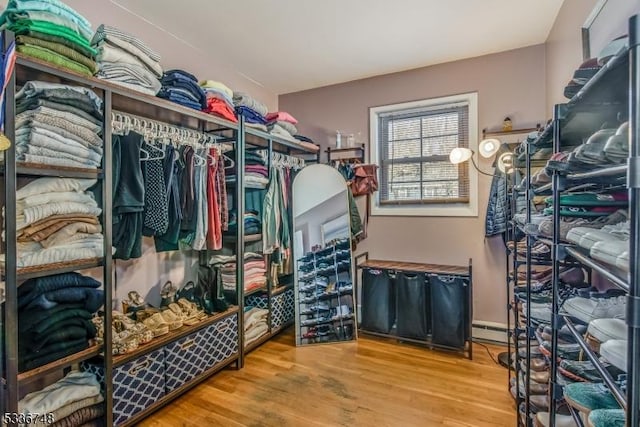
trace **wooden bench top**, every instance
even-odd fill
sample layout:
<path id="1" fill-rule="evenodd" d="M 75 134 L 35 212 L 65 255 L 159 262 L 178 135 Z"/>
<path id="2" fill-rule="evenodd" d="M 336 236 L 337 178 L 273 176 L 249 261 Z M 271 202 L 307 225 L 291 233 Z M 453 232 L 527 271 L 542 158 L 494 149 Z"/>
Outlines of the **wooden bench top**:
<path id="1" fill-rule="evenodd" d="M 405 262 L 369 259 L 357 265 L 358 268 L 367 268 L 385 270 L 390 270 L 425 273 L 446 274 L 452 275 L 467 276 L 469 275 L 469 266 L 460 266 L 444 265 L 423 263 Z"/>

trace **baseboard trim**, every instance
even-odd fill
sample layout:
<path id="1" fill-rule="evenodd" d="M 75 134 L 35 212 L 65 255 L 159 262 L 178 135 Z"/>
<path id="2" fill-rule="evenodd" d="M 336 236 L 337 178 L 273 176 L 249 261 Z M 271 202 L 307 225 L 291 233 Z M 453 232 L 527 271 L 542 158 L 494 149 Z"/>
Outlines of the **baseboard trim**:
<path id="1" fill-rule="evenodd" d="M 474 321 L 472 325 L 472 337 L 479 340 L 488 341 L 504 344 L 506 344 L 508 340 L 507 329 L 507 325 L 495 322 Z"/>

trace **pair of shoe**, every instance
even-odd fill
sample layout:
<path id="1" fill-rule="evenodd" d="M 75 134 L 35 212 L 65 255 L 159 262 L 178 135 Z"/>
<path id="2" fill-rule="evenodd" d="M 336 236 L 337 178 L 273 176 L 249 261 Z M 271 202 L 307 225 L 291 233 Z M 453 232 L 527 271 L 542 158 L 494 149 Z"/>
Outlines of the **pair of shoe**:
<path id="1" fill-rule="evenodd" d="M 606 225 L 614 225 L 628 220 L 627 210 L 621 209 L 605 217 L 593 218 L 589 219 L 585 218 L 579 218 L 561 217 L 560 222 L 560 239 L 564 241 L 568 241 L 568 235 L 571 230 L 578 227 L 593 229 L 599 229 Z M 544 236 L 551 238 L 553 237 L 553 218 L 549 218 L 539 225 L 539 233 Z"/>
<path id="2" fill-rule="evenodd" d="M 538 383 L 534 381 L 530 381 L 529 388 L 532 395 L 544 395 L 549 392 L 548 383 Z M 521 372 L 519 375 L 519 389 L 521 397 L 526 395 L 526 385 L 524 376 Z M 515 386 L 516 378 L 512 378 L 510 383 L 512 387 Z"/>
<path id="3" fill-rule="evenodd" d="M 150 342 L 154 337 L 153 332 L 143 324 L 135 321 L 121 312 L 116 311 L 112 311 L 112 354 L 119 355 L 130 353 L 136 350 L 139 346 Z M 92 318 L 92 322 L 96 327 L 96 342 L 100 344 L 104 343 L 104 317 L 100 316 L 96 316 Z"/>
<path id="4" fill-rule="evenodd" d="M 596 319 L 624 319 L 626 315 L 626 296 L 623 291 L 616 289 L 598 293 L 593 293 L 587 297 L 579 296 L 567 299 L 562 306 L 560 313 L 570 316 L 584 323 L 589 323 Z"/>
<path id="5" fill-rule="evenodd" d="M 603 381 L 601 376 L 596 369 L 592 362 L 588 361 L 562 360 L 558 367 L 558 371 L 567 378 L 572 381 L 577 382 L 602 383 Z M 605 368 L 613 378 L 616 378 L 624 373 L 624 372 L 612 365 L 605 364 Z"/>
<path id="6" fill-rule="evenodd" d="M 555 414 L 555 427 L 578 427 L 575 421 L 571 415 L 565 415 Z M 552 425 L 550 419 L 550 413 L 545 411 L 546 412 L 537 412 L 535 419 L 535 423 L 536 427 L 549 427 Z"/>
<path id="7" fill-rule="evenodd" d="M 159 336 L 180 328 L 184 325 L 193 326 L 208 316 L 196 306 L 196 304 L 181 297 L 177 303 L 170 303 L 167 308 L 150 316 L 143 321 L 154 333 L 155 336 Z"/>
<path id="8" fill-rule="evenodd" d="M 300 312 L 301 315 L 311 316 L 312 315 L 317 315 L 323 312 L 327 312 L 330 311 L 330 307 L 328 305 L 324 304 L 319 304 L 312 306 L 307 308 L 307 309 Z"/>
<path id="9" fill-rule="evenodd" d="M 575 71 L 573 77 L 564 88 L 564 96 L 569 99 L 573 98 L 592 77 L 595 76 L 602 66 L 598 64 L 597 58 L 591 58 L 581 64 Z"/>
<path id="10" fill-rule="evenodd" d="M 578 382 L 569 384 L 564 387 L 564 398 L 567 403 L 574 408 L 587 415 L 596 410 L 619 410 L 620 406 L 606 385 L 601 383 L 593 383 Z"/>
<path id="11" fill-rule="evenodd" d="M 590 321 L 586 333 L 586 340 L 591 346 L 595 352 L 599 353 L 601 345 L 611 340 L 627 340 L 627 326 L 625 321 L 619 318 L 600 318 Z"/>
<path id="12" fill-rule="evenodd" d="M 327 336 L 333 333 L 332 328 L 328 325 L 320 325 L 320 326 L 308 328 L 308 331 L 303 334 L 302 338 L 308 339 L 312 339 L 314 338 Z"/>

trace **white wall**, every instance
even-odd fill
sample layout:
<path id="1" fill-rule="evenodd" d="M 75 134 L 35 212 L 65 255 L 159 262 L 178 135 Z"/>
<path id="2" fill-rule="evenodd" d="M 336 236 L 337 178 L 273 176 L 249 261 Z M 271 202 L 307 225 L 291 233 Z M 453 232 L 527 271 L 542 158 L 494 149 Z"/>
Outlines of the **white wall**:
<path id="1" fill-rule="evenodd" d="M 111 25 L 134 35 L 160 54 L 162 58 L 160 62 L 164 70 L 180 68 L 193 74 L 201 80 L 208 79 L 220 81 L 234 90 L 243 91 L 248 93 L 268 106 L 270 111 L 276 110 L 278 105 L 277 94 L 267 88 L 260 86 L 237 71 L 232 64 L 225 63 L 225 59 L 216 54 L 215 48 L 205 52 L 196 49 L 168 32 L 137 16 L 120 7 L 112 1 L 104 0 L 62 0 L 90 21 L 94 30 L 101 24 Z M 0 8 L 5 8 L 8 0 L 0 0 Z M 232 44 L 232 34 L 229 39 L 223 42 Z M 215 25 L 216 17 L 212 17 L 212 25 Z M 162 2 L 158 1 L 160 7 Z"/>
<path id="2" fill-rule="evenodd" d="M 137 291 L 150 304 L 157 307 L 160 303 L 160 292 L 163 285 L 168 281 L 179 288 L 189 281 L 197 282 L 198 256 L 195 251 L 175 251 L 156 253 L 155 251 L 153 239 L 144 237 L 142 258 L 127 261 L 116 260 L 115 264 L 116 280 L 114 284 L 115 294 L 112 308 L 122 310 L 122 301 L 127 299 L 129 291 Z"/>

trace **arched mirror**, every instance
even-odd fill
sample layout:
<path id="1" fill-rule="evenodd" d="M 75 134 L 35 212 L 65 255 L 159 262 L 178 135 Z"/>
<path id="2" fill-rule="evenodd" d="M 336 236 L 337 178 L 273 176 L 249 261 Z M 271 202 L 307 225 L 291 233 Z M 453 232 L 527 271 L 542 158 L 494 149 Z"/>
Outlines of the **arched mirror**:
<path id="1" fill-rule="evenodd" d="M 348 194 L 345 180 L 336 169 L 325 165 L 312 165 L 303 169 L 294 179 L 293 189 L 294 242 L 296 309 L 296 345 L 352 341 L 357 338 L 353 276 L 353 267 L 350 240 L 351 235 Z"/>

